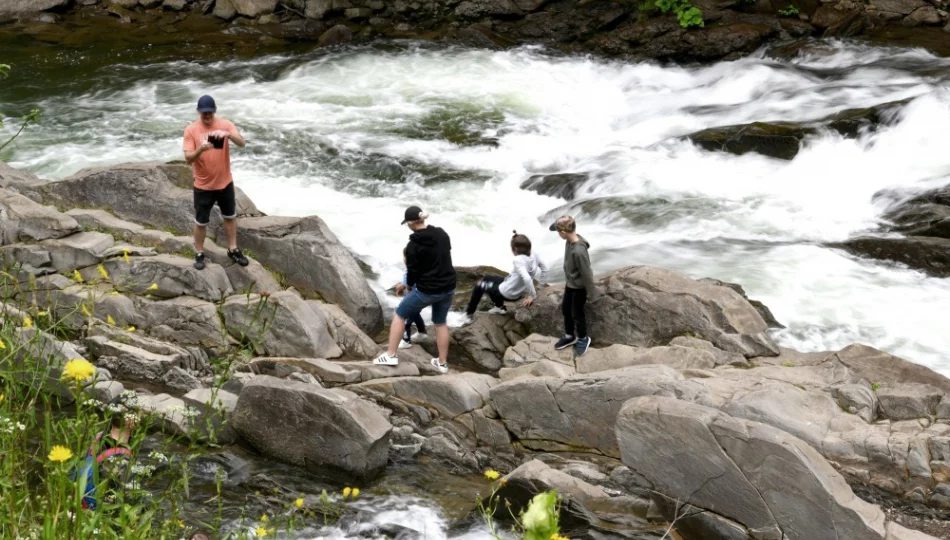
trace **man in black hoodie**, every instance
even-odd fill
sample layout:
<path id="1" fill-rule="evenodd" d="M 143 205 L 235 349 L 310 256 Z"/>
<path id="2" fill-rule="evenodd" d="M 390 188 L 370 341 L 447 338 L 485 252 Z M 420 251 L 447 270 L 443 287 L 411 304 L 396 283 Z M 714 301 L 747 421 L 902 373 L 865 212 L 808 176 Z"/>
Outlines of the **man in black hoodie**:
<path id="1" fill-rule="evenodd" d="M 403 334 L 406 322 L 427 307 L 432 306 L 432 321 L 436 329 L 436 338 L 439 357 L 431 360 L 432 365 L 441 373 L 448 373 L 447 361 L 449 334 L 446 319 L 456 289 L 456 273 L 452 262 L 450 238 L 443 229 L 426 224 L 427 213 L 417 206 L 411 206 L 405 211 L 403 223 L 412 230 L 406 250 L 407 284 L 411 291 L 396 308 L 391 325 L 387 351 L 374 360 L 375 365 L 398 365 L 397 348 Z"/>

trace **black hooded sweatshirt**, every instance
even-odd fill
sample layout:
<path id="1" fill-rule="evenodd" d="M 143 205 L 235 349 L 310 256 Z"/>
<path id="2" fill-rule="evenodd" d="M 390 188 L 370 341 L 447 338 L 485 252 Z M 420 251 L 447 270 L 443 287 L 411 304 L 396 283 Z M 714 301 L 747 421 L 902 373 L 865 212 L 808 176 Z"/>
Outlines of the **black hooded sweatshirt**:
<path id="1" fill-rule="evenodd" d="M 451 256 L 451 245 L 450 238 L 444 230 L 438 227 L 428 226 L 410 235 L 406 253 L 407 269 L 407 285 L 427 294 L 441 294 L 453 291 L 456 286 L 456 275 Z"/>

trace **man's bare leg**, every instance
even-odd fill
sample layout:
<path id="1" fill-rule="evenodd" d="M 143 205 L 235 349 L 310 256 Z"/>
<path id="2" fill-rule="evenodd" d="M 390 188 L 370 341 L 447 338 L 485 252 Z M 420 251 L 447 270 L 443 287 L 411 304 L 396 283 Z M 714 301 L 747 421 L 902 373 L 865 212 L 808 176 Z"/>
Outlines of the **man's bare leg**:
<path id="1" fill-rule="evenodd" d="M 228 244 L 228 249 L 233 250 L 237 248 L 237 219 L 223 219 L 223 226 L 226 233 Z"/>
<path id="2" fill-rule="evenodd" d="M 390 329 L 387 353 L 388 356 L 393 357 L 397 357 L 397 348 L 405 330 L 405 321 L 394 313 Z"/>
<path id="3" fill-rule="evenodd" d="M 435 325 L 436 331 L 436 340 L 440 363 L 444 365 L 447 363 L 447 358 L 449 346 L 449 330 L 447 324 Z M 401 331 L 397 337 L 397 341 L 401 335 Z M 391 333 L 390 341 L 393 343 Z"/>
<path id="4" fill-rule="evenodd" d="M 195 224 L 194 229 L 194 246 L 196 253 L 203 253 L 204 242 L 206 235 L 206 227 Z"/>

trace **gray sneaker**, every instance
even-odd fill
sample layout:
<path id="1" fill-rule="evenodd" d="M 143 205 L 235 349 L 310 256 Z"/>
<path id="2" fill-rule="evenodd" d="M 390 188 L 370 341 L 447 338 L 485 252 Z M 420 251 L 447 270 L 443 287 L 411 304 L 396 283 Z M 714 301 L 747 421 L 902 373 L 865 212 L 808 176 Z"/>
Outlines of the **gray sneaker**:
<path id="1" fill-rule="evenodd" d="M 587 337 L 581 338 L 576 341 L 574 345 L 575 356 L 581 356 L 586 353 L 591 343 L 591 339 L 588 335 Z"/>

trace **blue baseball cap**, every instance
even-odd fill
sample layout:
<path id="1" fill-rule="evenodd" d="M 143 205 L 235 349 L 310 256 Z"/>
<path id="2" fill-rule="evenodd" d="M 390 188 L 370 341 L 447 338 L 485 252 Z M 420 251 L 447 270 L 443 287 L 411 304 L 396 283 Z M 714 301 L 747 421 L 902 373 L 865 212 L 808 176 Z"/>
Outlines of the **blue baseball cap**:
<path id="1" fill-rule="evenodd" d="M 216 112 L 216 105 L 214 100 L 210 95 L 205 95 L 199 98 L 197 106 L 197 110 L 202 113 L 209 112 L 213 113 Z"/>

